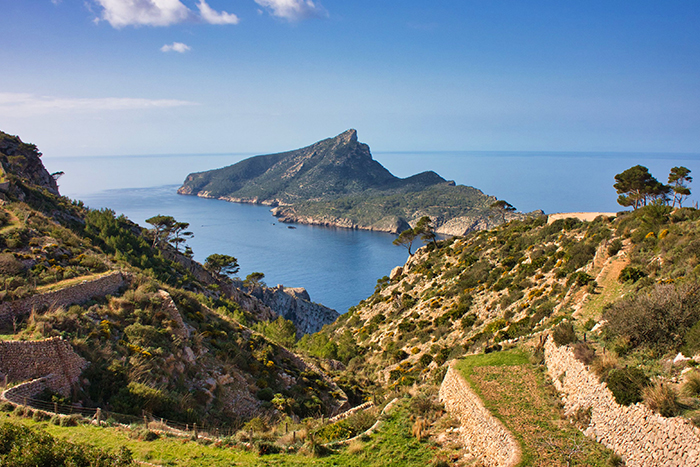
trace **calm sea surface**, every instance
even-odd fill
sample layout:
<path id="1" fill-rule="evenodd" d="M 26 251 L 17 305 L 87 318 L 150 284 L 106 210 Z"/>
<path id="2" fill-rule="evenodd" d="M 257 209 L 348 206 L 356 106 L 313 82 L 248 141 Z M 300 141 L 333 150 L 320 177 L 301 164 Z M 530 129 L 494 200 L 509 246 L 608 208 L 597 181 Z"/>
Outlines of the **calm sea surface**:
<path id="1" fill-rule="evenodd" d="M 146 227 L 145 219 L 157 214 L 171 215 L 180 221 L 189 222 L 195 237 L 188 242 L 200 262 L 211 253 L 230 254 L 239 259 L 241 277 L 255 271 L 265 272 L 267 284 L 307 288 L 313 300 L 343 312 L 371 294 L 378 278 L 388 274 L 392 268 L 405 262 L 408 254 L 404 248 L 391 245 L 395 236 L 387 234 L 297 225 L 295 230 L 277 222 L 267 207 L 237 204 L 177 195 L 176 190 L 188 173 L 226 166 L 250 156 L 252 154 L 229 154 L 225 155 L 177 155 L 43 158 L 44 162 L 50 172 L 65 171 L 59 181 L 61 194 L 80 200 L 94 208 L 109 207 Z M 438 152 L 434 153 L 377 153 L 373 156 L 396 176 L 405 177 L 426 170 L 432 170 L 460 184 L 475 186 L 486 193 L 508 201 L 521 211 L 541 209 L 548 213 L 578 211 L 617 211 L 614 175 L 636 164 L 646 165 L 660 181 L 665 182 L 671 167 L 682 165 L 691 169 L 693 175 L 700 175 L 700 154 L 669 155 L 647 154 L 591 153 Z M 700 198 L 693 195 L 687 205 Z"/>

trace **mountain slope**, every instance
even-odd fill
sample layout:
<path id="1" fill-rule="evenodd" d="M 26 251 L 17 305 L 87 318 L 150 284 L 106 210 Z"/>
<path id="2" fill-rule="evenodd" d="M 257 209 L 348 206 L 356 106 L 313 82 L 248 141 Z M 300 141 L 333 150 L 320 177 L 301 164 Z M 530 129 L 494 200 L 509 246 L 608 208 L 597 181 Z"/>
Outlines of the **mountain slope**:
<path id="1" fill-rule="evenodd" d="M 351 129 L 333 138 L 326 139 L 304 148 L 283 153 L 253 157 L 224 168 L 188 175 L 177 193 L 238 202 L 260 203 L 277 207 L 272 211 L 281 221 L 385 231 L 397 233 L 413 226 L 421 216 L 430 216 L 439 234 L 461 234 L 474 229 L 495 225 L 496 221 L 489 217 L 489 206 L 496 200 L 473 187 L 458 186 L 433 172 L 425 172 L 403 179 L 394 176 L 372 157 L 368 146 L 357 141 L 357 132 Z M 511 218 L 520 216 L 512 213 Z"/>
<path id="2" fill-rule="evenodd" d="M 154 248 L 146 230 L 110 210 L 91 210 L 56 193 L 54 181 L 41 164 L 35 147 L 8 136 L 9 144 L 0 147 L 0 156 L 9 185 L 0 195 L 0 278 L 5 286 L 0 293 L 0 333 L 6 341 L 34 341 L 61 336 L 90 364 L 71 394 L 84 407 L 97 407 L 117 413 L 141 417 L 144 412 L 176 422 L 236 426 L 256 416 L 276 416 L 270 401 L 277 393 L 286 398 L 289 413 L 302 417 L 336 412 L 346 401 L 343 392 L 320 371 L 275 341 L 253 330 L 260 322 L 277 319 L 276 314 L 256 298 L 233 286 L 232 282 L 207 271 L 165 244 Z M 97 279 L 118 271 L 124 279 L 121 288 L 99 288 Z M 61 293 L 60 303 L 51 299 L 33 301 L 38 298 L 53 297 L 54 290 Z"/>

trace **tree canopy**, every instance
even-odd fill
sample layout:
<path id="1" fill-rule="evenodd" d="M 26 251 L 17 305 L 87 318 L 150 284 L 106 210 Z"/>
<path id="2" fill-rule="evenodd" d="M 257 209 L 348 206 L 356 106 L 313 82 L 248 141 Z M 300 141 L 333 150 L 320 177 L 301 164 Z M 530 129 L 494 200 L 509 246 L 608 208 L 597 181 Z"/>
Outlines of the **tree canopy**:
<path id="1" fill-rule="evenodd" d="M 675 207 L 676 202 L 678 202 L 678 206 L 682 207 L 683 198 L 688 197 L 691 193 L 690 189 L 686 185 L 692 181 L 692 177 L 688 174 L 692 171 L 683 166 L 678 167 L 673 167 L 670 172 L 668 179 L 668 182 L 673 191 L 673 202 L 672 206 Z"/>
<path id="2" fill-rule="evenodd" d="M 619 195 L 618 200 L 619 204 L 626 207 L 631 205 L 634 210 L 656 200 L 665 202 L 670 191 L 670 187 L 661 183 L 654 177 L 649 172 L 648 168 L 640 165 L 636 165 L 615 176 L 616 183 L 613 185 Z"/>
<path id="3" fill-rule="evenodd" d="M 230 276 L 236 274 L 239 270 L 239 265 L 237 259 L 233 256 L 222 254 L 211 254 L 206 259 L 204 265 L 205 269 L 206 269 L 217 275 L 221 275 Z"/>
<path id="4" fill-rule="evenodd" d="M 648 168 L 640 165 L 636 165 L 615 176 L 616 183 L 613 185 L 619 195 L 618 203 L 623 206 L 631 206 L 635 209 L 650 204 L 668 204 L 682 206 L 683 199 L 692 194 L 687 184 L 691 182 L 690 170 L 682 166 L 672 168 L 668 177 L 668 185 L 661 183 L 649 172 Z"/>
<path id="5" fill-rule="evenodd" d="M 412 249 L 412 245 L 415 240 L 417 236 L 413 228 L 407 229 L 400 233 L 398 237 L 393 241 L 393 244 L 399 246 L 403 246 L 407 249 L 410 256 L 414 255 L 411 250 Z"/>
<path id="6" fill-rule="evenodd" d="M 512 212 L 516 211 L 516 208 L 511 205 L 511 204 L 504 200 L 498 200 L 491 204 L 490 209 L 494 212 L 494 216 L 500 216 L 502 221 L 504 224 L 506 221 L 506 214 Z"/>
<path id="7" fill-rule="evenodd" d="M 180 245 L 184 244 L 188 238 L 194 237 L 194 233 L 187 230 L 190 224 L 186 222 L 182 222 L 176 221 L 173 217 L 160 214 L 145 220 L 154 227 L 151 232 L 153 238 L 152 243 L 153 248 L 167 244 L 172 244 L 175 248 L 179 252 Z"/>
<path id="8" fill-rule="evenodd" d="M 436 238 L 437 236 L 434 230 L 434 226 L 432 224 L 432 220 L 427 216 L 422 216 L 419 220 L 413 230 L 416 235 L 420 235 L 420 238 L 425 242 L 431 242 L 436 245 Z"/>

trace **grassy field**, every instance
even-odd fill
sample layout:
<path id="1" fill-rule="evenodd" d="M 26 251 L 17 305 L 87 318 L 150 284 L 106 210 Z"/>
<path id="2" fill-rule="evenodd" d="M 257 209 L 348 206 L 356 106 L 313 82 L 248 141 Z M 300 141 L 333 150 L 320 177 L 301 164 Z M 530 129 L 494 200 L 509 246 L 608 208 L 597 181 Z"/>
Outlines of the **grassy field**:
<path id="1" fill-rule="evenodd" d="M 484 404 L 513 434 L 520 443 L 523 455 L 520 466 L 568 466 L 572 465 L 599 466 L 606 466 L 612 453 L 601 445 L 585 437 L 575 426 L 565 419 L 555 390 L 547 381 L 542 367 L 531 364 L 526 353 L 519 350 L 511 350 L 467 357 L 456 366 L 481 398 Z"/>
<path id="2" fill-rule="evenodd" d="M 428 441 L 420 442 L 412 436 L 407 404 L 403 403 L 390 413 L 379 431 L 365 440 L 330 453 L 324 457 L 313 457 L 302 453 L 279 454 L 260 456 L 254 452 L 171 437 L 162 437 L 153 441 L 141 441 L 135 438 L 135 432 L 128 429 L 95 427 L 91 425 L 81 425 L 74 427 L 62 427 L 25 418 L 19 418 L 9 413 L 0 413 L 0 423 L 7 421 L 23 424 L 32 428 L 45 430 L 52 435 L 76 443 L 85 443 L 101 448 L 106 448 L 114 451 L 124 445 L 132 452 L 135 460 L 163 466 L 204 466 L 219 467 L 235 465 L 240 466 L 366 466 L 429 466 L 439 451 L 439 447 Z"/>

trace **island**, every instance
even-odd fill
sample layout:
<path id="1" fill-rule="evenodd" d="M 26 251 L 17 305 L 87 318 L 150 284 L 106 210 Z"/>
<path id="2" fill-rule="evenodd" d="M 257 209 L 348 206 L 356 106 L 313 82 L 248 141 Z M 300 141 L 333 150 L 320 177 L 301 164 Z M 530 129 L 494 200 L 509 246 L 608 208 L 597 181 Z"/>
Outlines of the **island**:
<path id="1" fill-rule="evenodd" d="M 234 202 L 271 205 L 273 215 L 284 223 L 298 223 L 399 233 L 413 226 L 423 216 L 430 217 L 437 233 L 448 235 L 463 235 L 471 231 L 489 228 L 506 220 L 493 216 L 490 207 L 497 199 L 473 187 L 456 184 L 431 171 L 420 173 L 407 178 L 396 177 L 372 157 L 369 146 L 358 141 L 356 130 L 350 129 L 333 138 L 329 138 L 300 149 L 275 154 L 255 156 L 226 167 L 188 175 L 177 193 Z M 520 217 L 520 213 L 508 213 L 508 219 Z"/>

